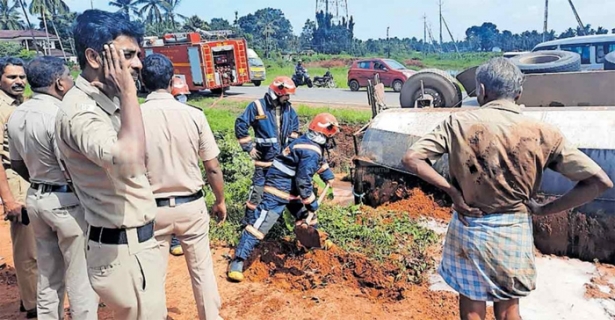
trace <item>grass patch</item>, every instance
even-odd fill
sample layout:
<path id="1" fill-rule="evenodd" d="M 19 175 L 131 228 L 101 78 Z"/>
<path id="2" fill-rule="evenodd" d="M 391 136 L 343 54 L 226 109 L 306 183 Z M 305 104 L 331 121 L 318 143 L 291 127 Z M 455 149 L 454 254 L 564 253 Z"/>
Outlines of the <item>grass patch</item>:
<path id="1" fill-rule="evenodd" d="M 431 231 L 420 226 L 406 215 L 394 214 L 389 215 L 385 212 L 379 215 L 367 214 L 362 207 L 356 206 L 345 207 L 328 205 L 324 203 L 318 213 L 321 228 L 329 233 L 334 243 L 346 251 L 361 253 L 380 261 L 387 259 L 397 264 L 409 281 L 419 282 L 424 272 L 434 264 L 426 257 L 425 250 L 437 242 L 438 236 Z M 224 101 L 213 108 L 208 108 L 214 99 L 195 99 L 191 104 L 202 107 L 214 132 L 221 151 L 220 160 L 223 170 L 225 182 L 225 192 L 228 211 L 227 223 L 219 227 L 212 223 L 210 236 L 213 241 L 233 246 L 237 244 L 242 230 L 240 222 L 244 215 L 245 205 L 251 183 L 253 167 L 249 158 L 241 149 L 234 136 L 234 119 L 245 106 L 242 102 Z M 369 113 L 362 114 L 357 111 L 299 106 L 297 110 L 301 118 L 307 118 L 324 111 L 332 112 L 340 122 L 350 124 L 361 124 L 369 120 Z M 266 239 L 281 239 L 288 236 L 293 237 L 294 219 L 286 211 L 268 235 Z M 214 201 L 212 192 L 206 187 L 207 201 L 210 206 Z M 325 187 L 323 183 L 316 175 L 315 182 L 319 190 Z"/>

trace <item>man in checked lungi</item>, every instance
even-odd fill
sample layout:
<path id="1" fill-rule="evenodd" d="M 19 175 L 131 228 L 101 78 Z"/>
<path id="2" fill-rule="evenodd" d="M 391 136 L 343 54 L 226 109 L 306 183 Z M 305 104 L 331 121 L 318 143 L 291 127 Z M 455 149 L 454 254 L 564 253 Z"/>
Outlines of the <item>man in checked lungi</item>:
<path id="1" fill-rule="evenodd" d="M 446 282 L 460 294 L 459 303 L 461 319 L 485 319 L 486 301 L 493 301 L 496 319 L 520 319 L 519 299 L 527 296 L 536 286 L 536 274 L 531 215 L 545 215 L 564 211 L 591 201 L 614 185 L 604 171 L 591 159 L 568 142 L 557 128 L 522 114 L 520 105 L 515 104 L 522 92 L 523 74 L 514 64 L 503 58 L 496 58 L 479 67 L 476 74 L 478 100 L 481 107 L 470 111 L 454 113 L 411 147 L 403 159 L 403 163 L 409 171 L 446 192 L 454 202 L 454 214 L 447 231 L 439 272 Z M 540 185 L 543 172 L 547 167 L 578 183 L 565 195 L 549 203 L 539 204 L 532 199 Z M 428 160 L 433 163 L 445 153 L 449 153 L 450 183 L 433 169 Z"/>

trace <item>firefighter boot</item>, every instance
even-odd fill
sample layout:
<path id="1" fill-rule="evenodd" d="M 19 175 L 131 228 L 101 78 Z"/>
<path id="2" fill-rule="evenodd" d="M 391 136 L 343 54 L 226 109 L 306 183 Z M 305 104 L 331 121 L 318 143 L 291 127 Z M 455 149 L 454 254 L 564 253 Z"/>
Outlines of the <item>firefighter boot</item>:
<path id="1" fill-rule="evenodd" d="M 238 258 L 235 258 L 230 264 L 228 275 L 229 279 L 230 279 L 237 282 L 241 282 L 244 280 L 243 269 L 243 260 Z"/>

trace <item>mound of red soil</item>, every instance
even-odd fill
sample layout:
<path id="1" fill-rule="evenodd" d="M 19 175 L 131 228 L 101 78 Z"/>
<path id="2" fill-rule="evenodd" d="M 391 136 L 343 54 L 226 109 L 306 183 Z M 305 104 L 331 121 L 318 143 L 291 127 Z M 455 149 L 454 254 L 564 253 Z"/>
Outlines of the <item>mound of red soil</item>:
<path id="1" fill-rule="evenodd" d="M 249 281 L 270 283 L 282 289 L 294 291 L 308 291 L 325 287 L 331 284 L 341 284 L 346 287 L 357 288 L 367 296 L 371 298 L 388 301 L 396 301 L 404 299 L 404 293 L 410 285 L 407 281 L 400 280 L 402 273 L 398 267 L 389 262 L 380 263 L 372 260 L 363 255 L 354 253 L 347 253 L 335 247 L 329 250 L 299 251 L 294 243 L 282 241 L 265 243 L 259 247 L 253 256 L 259 258 L 251 262 L 245 273 Z"/>
<path id="2" fill-rule="evenodd" d="M 385 210 L 402 212 L 409 215 L 414 218 L 419 218 L 424 217 L 433 218 L 441 221 L 448 222 L 452 215 L 452 209 L 449 207 L 442 206 L 435 202 L 433 196 L 427 194 L 419 188 L 416 188 L 406 191 L 408 198 L 399 201 L 386 204 L 379 209 Z"/>
<path id="3" fill-rule="evenodd" d="M 335 138 L 336 143 L 337 145 L 335 149 L 331 150 L 329 159 L 328 160 L 330 166 L 336 172 L 342 172 L 344 164 L 349 166 L 352 162 L 352 159 L 355 155 L 355 150 L 354 145 L 353 134 L 359 130 L 363 125 L 341 125 L 341 131 Z"/>
<path id="4" fill-rule="evenodd" d="M 424 68 L 425 66 L 425 65 L 421 60 L 417 59 L 408 59 L 410 60 L 405 60 L 404 63 L 407 67 L 415 67 Z"/>
<path id="5" fill-rule="evenodd" d="M 313 61 L 305 63 L 305 66 L 309 68 L 317 67 L 318 68 L 330 68 L 343 67 L 347 67 L 351 66 L 353 62 L 360 58 L 334 58 L 330 60 L 314 61 Z"/>

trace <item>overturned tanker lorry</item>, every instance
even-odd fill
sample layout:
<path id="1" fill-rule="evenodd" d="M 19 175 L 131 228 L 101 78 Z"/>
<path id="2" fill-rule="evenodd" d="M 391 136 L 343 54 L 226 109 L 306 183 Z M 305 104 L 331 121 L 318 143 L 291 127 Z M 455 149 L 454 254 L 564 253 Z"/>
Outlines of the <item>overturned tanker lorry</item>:
<path id="1" fill-rule="evenodd" d="M 442 72 L 425 71 L 434 79 L 436 74 L 441 79 L 427 83 L 424 77 L 410 77 L 404 86 L 421 92 L 405 92 L 414 98 L 406 101 L 406 107 L 378 111 L 369 123 L 354 134 L 356 155 L 353 160 L 353 190 L 356 202 L 374 206 L 403 199 L 412 188 L 418 187 L 433 196 L 435 201 L 442 205 L 451 205 L 448 196 L 405 170 L 401 161 L 408 147 L 428 133 L 453 113 L 479 107 L 474 94 L 476 67 L 458 74 L 456 81 Z M 523 113 L 557 127 L 567 139 L 600 165 L 611 179 L 615 181 L 615 70 L 585 71 L 571 71 L 544 73 L 529 72 L 521 68 L 526 74 L 524 93 L 518 104 L 524 105 Z M 597 258 L 600 262 L 615 263 L 615 188 L 606 192 L 594 201 L 571 211 L 548 216 L 534 217 L 534 235 L 536 247 L 543 253 L 561 255 L 592 261 Z M 546 197 L 561 196 L 575 185 L 559 174 L 548 169 L 542 179 L 538 194 Z M 431 164 L 437 171 L 448 179 L 448 154 Z M 455 101 L 462 87 L 468 93 L 463 101 Z"/>

